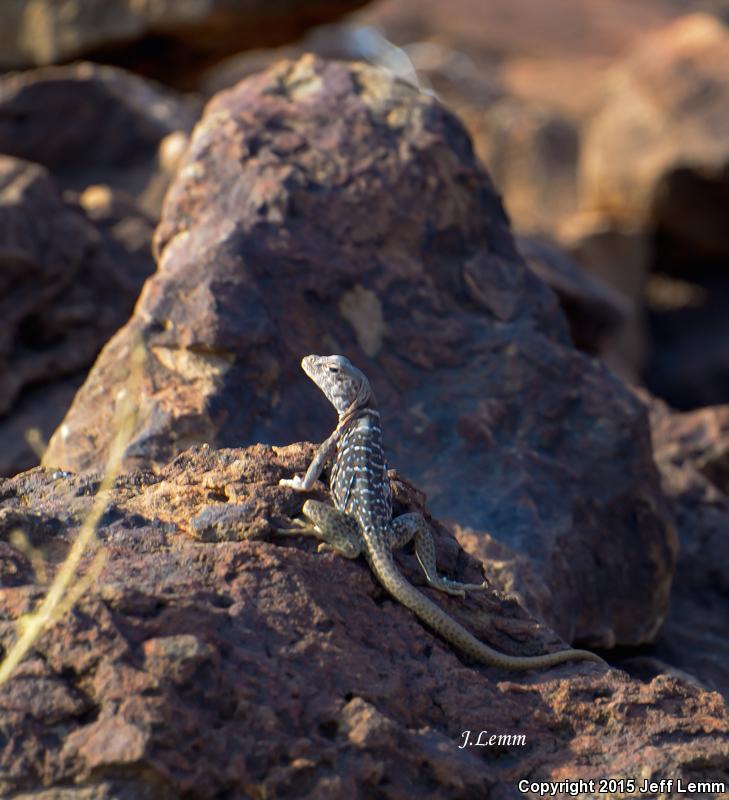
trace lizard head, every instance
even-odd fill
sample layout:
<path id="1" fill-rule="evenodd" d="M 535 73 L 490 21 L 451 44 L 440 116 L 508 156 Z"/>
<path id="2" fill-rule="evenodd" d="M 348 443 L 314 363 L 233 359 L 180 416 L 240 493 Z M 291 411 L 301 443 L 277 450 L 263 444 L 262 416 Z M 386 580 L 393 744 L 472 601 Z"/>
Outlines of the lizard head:
<path id="1" fill-rule="evenodd" d="M 358 369 L 352 365 L 348 359 L 340 355 L 322 356 L 310 355 L 303 358 L 301 364 L 302 368 L 307 375 L 320 389 L 335 408 L 340 416 L 350 410 L 374 404 L 374 396 L 368 381 L 364 374 Z"/>

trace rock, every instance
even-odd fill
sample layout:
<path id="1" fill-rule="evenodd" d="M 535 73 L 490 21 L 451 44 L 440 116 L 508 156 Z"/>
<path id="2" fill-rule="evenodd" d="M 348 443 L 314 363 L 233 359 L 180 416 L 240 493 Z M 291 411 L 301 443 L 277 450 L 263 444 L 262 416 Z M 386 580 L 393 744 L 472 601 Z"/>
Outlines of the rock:
<path id="1" fill-rule="evenodd" d="M 0 69 L 22 68 L 52 64 L 85 57 L 128 67 L 132 70 L 180 84 L 205 65 L 243 49 L 278 45 L 298 38 L 309 27 L 341 16 L 364 4 L 366 0 L 313 0 L 303 3 L 292 0 L 274 5 L 260 1 L 242 3 L 225 0 L 195 0 L 183 3 L 171 3 L 166 0 L 151 0 L 141 3 L 131 0 L 110 0 L 100 5 L 92 0 L 76 0 L 72 7 L 44 0 L 32 0 L 28 3 L 10 3 L 0 38 Z"/>
<path id="2" fill-rule="evenodd" d="M 7 295 L 2 369 L 3 389 L 0 393 L 0 474 L 12 474 L 36 464 L 39 456 L 25 439 L 29 430 L 39 430 L 39 440 L 46 440 L 61 420 L 75 392 L 102 345 L 128 317 L 143 281 L 153 267 L 150 249 L 152 230 L 168 180 L 196 116 L 196 103 L 187 104 L 168 91 L 116 69 L 90 64 L 77 64 L 0 77 L 0 152 L 42 164 L 53 174 L 54 182 L 41 170 L 6 158 L 3 162 L 5 237 L 16 242 L 17 251 L 5 253 L 13 266 L 8 275 L 9 287 L 31 268 L 33 279 Z"/>
<path id="3" fill-rule="evenodd" d="M 32 385 L 24 388 L 8 412 L 0 417 L 0 475 L 11 476 L 38 464 L 50 436 L 62 420 L 85 376 L 85 372 L 76 372 L 70 376 L 63 378 L 58 377 L 36 386 Z"/>
<path id="4" fill-rule="evenodd" d="M 0 155 L 0 270 L 2 277 L 0 308 L 3 324 L 0 336 L 0 434 L 2 438 L 0 474 L 10 474 L 38 462 L 25 438 L 26 431 L 39 427 L 43 439 L 59 423 L 74 391 L 104 342 L 129 316 L 140 285 L 153 267 L 147 248 L 151 234 L 151 222 L 131 204 L 105 190 L 108 203 L 95 209 L 97 228 L 78 205 L 63 201 L 56 185 L 43 167 Z"/>
<path id="5" fill-rule="evenodd" d="M 283 58 L 296 58 L 308 51 L 326 58 L 370 61 L 436 94 L 462 118 L 503 199 L 516 229 L 524 233 L 555 236 L 561 221 L 576 211 L 581 126 L 592 111 L 605 71 L 613 60 L 645 32 L 659 28 L 677 15 L 676 3 L 654 0 L 650 4 L 589 2 L 560 0 L 547 6 L 535 0 L 475 2 L 471 0 L 454 0 L 445 5 L 430 1 L 397 0 L 374 4 L 344 22 L 313 29 L 304 39 L 275 51 L 261 49 L 239 53 L 204 72 L 198 86 L 206 95 L 221 90 Z"/>
<path id="6" fill-rule="evenodd" d="M 589 275 L 554 243 L 542 237 L 529 236 L 517 236 L 517 245 L 528 266 L 557 293 L 562 308 L 568 319 L 573 341 L 578 348 L 593 355 L 602 355 L 628 315 L 630 307 L 626 299 L 600 280 Z"/>
<path id="7" fill-rule="evenodd" d="M 574 212 L 576 205 L 576 176 L 580 144 L 577 126 L 568 118 L 554 111 L 538 106 L 524 104 L 509 98 L 493 103 L 485 111 L 464 116 L 474 134 L 477 153 L 492 174 L 495 183 L 504 194 L 506 207 L 517 229 L 526 234 L 545 234 L 556 229 L 561 219 Z"/>
<path id="8" fill-rule="evenodd" d="M 529 141 L 553 135 L 555 126 L 561 138 L 564 129 L 580 124 L 590 115 L 603 74 L 612 61 L 649 32 L 663 27 L 682 12 L 675 0 L 653 0 L 649 3 L 635 3 L 628 0 L 556 0 L 548 4 L 535 0 L 451 0 L 447 5 L 434 0 L 385 0 L 365 9 L 357 20 L 384 32 L 385 37 L 405 50 L 423 79 L 430 82 L 448 104 L 464 117 L 481 153 L 487 150 L 491 130 L 510 146 L 500 155 L 515 158 L 513 177 L 515 183 L 520 162 L 536 157 L 519 142 L 520 125 Z M 500 110 L 492 116 L 491 105 L 495 100 L 504 101 Z M 517 184 L 522 198 L 531 191 L 528 185 Z M 518 207 L 505 189 L 506 207 Z M 481 131 L 487 139 L 480 145 Z M 528 180 L 527 170 L 520 172 Z"/>
<path id="9" fill-rule="evenodd" d="M 623 323 L 609 348 L 601 357 L 626 381 L 640 386 L 644 370 L 652 354 L 646 300 L 646 289 L 649 279 L 654 250 L 650 235 L 638 227 L 618 227 L 607 216 L 594 212 L 581 212 L 566 218 L 560 224 L 556 237 L 563 249 L 590 275 L 618 292 L 627 302 Z"/>
<path id="10" fill-rule="evenodd" d="M 582 153 L 581 180 L 584 206 L 602 211 L 618 222 L 628 222 L 662 233 L 697 255 L 724 260 L 729 256 L 729 237 L 725 210 L 729 197 L 729 119 L 726 112 L 729 101 L 729 29 L 712 15 L 696 14 L 684 17 L 646 39 L 608 74 L 600 106 L 585 130 Z"/>
<path id="11" fill-rule="evenodd" d="M 169 175 L 159 151 L 168 137 L 189 133 L 199 113 L 199 101 L 184 101 L 172 92 L 121 70 L 89 63 L 66 66 L 45 68 L 0 77 L 0 152 L 45 165 L 63 188 L 81 192 L 91 185 L 106 185 L 134 196 L 146 212 L 157 218 Z"/>
<path id="12" fill-rule="evenodd" d="M 494 56 L 568 57 L 577 54 L 588 56 L 613 56 L 638 39 L 646 32 L 660 26 L 680 12 L 672 0 L 656 0 L 642 5 L 623 0 L 607 3 L 600 0 L 556 0 L 548 5 L 535 0 L 492 0 L 488 4 L 475 0 L 455 0 L 447 5 L 434 0 L 390 0 L 379 4 L 366 13 L 366 17 L 380 24 L 387 35 L 397 43 L 410 42 L 431 36 L 441 42 L 448 43 L 467 53 L 490 53 Z"/>
<path id="13" fill-rule="evenodd" d="M 726 666 L 729 660 L 729 406 L 717 406 L 686 413 L 671 412 L 661 401 L 652 400 L 650 406 L 655 453 L 666 493 L 674 503 L 680 542 L 680 553 L 672 592 L 671 611 L 656 647 L 656 656 L 698 677 L 704 684 L 729 696 L 729 679 Z"/>
<path id="14" fill-rule="evenodd" d="M 125 455 L 127 465 L 161 464 L 195 441 L 220 446 L 326 437 L 333 427 L 333 412 L 299 368 L 301 356 L 310 352 L 344 352 L 369 375 L 383 411 L 385 446 L 391 462 L 423 486 L 435 511 L 477 531 L 486 531 L 527 555 L 542 584 L 518 586 L 528 608 L 550 622 L 564 638 L 608 646 L 651 640 L 665 615 L 675 552 L 675 535 L 658 486 L 643 408 L 609 371 L 574 350 L 554 294 L 526 268 L 517 252 L 501 205 L 459 122 L 434 100 L 374 68 L 304 59 L 282 63 L 215 98 L 208 106 L 168 195 L 156 239 L 159 270 L 146 284 L 131 321 L 108 343 L 50 444 L 43 464 L 74 470 L 101 468 L 113 430 L 114 396 L 127 378 L 129 354 L 141 339 L 148 353 L 138 394 L 140 419 Z M 200 536 L 216 538 L 216 528 L 203 518 Z"/>
<path id="15" fill-rule="evenodd" d="M 103 570 L 76 607 L 43 634 L 10 681 L 0 689 L 0 792 L 5 796 L 40 796 L 57 799 L 255 796 L 310 798 L 352 796 L 471 798 L 476 796 L 517 797 L 518 780 L 595 779 L 606 774 L 636 779 L 729 780 L 729 714 L 721 697 L 666 675 L 642 684 L 621 672 L 582 662 L 534 674 L 510 674 L 467 663 L 379 588 L 365 562 L 315 552 L 315 540 L 273 533 L 301 508 L 303 498 L 277 486 L 279 477 L 302 471 L 314 451 L 312 446 L 277 448 L 259 445 L 246 449 L 192 448 L 156 473 L 135 470 L 117 477 L 98 534 L 109 555 Z M 67 547 L 94 500 L 98 476 L 61 474 L 38 468 L 0 484 L 5 515 L 37 532 L 34 544 L 45 551 Z M 560 646 L 555 636 L 493 590 L 463 600 L 422 589 L 486 640 L 509 652 L 532 653 Z M 236 509 L 249 524 L 234 541 L 203 545 L 189 537 L 191 523 L 206 507 Z M 14 635 L 13 619 L 32 608 L 44 589 L 30 575 L 0 593 L 0 640 L 6 649 Z M 443 572 L 469 580 L 478 576 L 477 563 L 462 554 L 438 523 L 433 524 Z M 466 732 L 526 737 L 486 746 L 462 747 Z M 396 501 L 406 509 L 419 494 L 393 476 Z M 406 577 L 423 587 L 414 555 L 397 555 Z"/>
<path id="16" fill-rule="evenodd" d="M 709 268 L 703 271 L 699 262 L 694 262 L 691 275 L 684 279 L 663 271 L 652 273 L 646 287 L 646 296 L 651 337 L 654 344 L 652 358 L 644 373 L 645 384 L 651 392 L 662 398 L 674 408 L 688 410 L 729 401 L 729 338 L 727 334 L 727 304 L 729 300 L 729 271 Z"/>

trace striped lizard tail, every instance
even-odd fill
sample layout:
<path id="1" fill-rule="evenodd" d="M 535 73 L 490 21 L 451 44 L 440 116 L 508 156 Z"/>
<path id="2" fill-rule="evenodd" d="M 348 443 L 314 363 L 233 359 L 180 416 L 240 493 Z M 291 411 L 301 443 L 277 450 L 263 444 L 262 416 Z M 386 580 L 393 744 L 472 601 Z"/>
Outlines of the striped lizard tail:
<path id="1" fill-rule="evenodd" d="M 363 533 L 368 546 L 367 550 L 371 566 L 381 584 L 392 596 L 409 609 L 426 625 L 469 656 L 487 665 L 507 670 L 517 671 L 546 668 L 569 661 L 591 661 L 605 664 L 604 660 L 593 652 L 577 649 L 569 649 L 537 656 L 511 656 L 493 649 L 478 639 L 404 578 L 397 569 L 390 550 L 379 546 L 377 534 L 365 529 Z"/>

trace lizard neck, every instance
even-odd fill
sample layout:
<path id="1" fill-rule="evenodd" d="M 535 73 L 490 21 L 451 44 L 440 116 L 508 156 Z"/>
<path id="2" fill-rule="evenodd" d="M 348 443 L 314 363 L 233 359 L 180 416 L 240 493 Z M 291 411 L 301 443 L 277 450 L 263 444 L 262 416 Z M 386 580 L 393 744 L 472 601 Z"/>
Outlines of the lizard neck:
<path id="1" fill-rule="evenodd" d="M 344 432 L 355 421 L 368 415 L 373 415 L 379 421 L 380 415 L 376 408 L 370 405 L 361 406 L 356 399 L 345 411 L 339 414 L 339 421 L 336 430 Z"/>

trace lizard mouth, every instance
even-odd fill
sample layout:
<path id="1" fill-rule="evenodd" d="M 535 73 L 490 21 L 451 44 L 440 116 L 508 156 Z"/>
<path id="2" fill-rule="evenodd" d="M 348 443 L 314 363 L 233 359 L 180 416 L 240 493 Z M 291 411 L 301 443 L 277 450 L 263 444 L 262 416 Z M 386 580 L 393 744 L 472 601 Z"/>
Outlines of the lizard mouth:
<path id="1" fill-rule="evenodd" d="M 315 361 L 318 357 L 314 355 L 309 355 L 302 358 L 301 363 L 302 370 L 308 375 L 306 376 L 312 377 L 312 373 Z"/>

